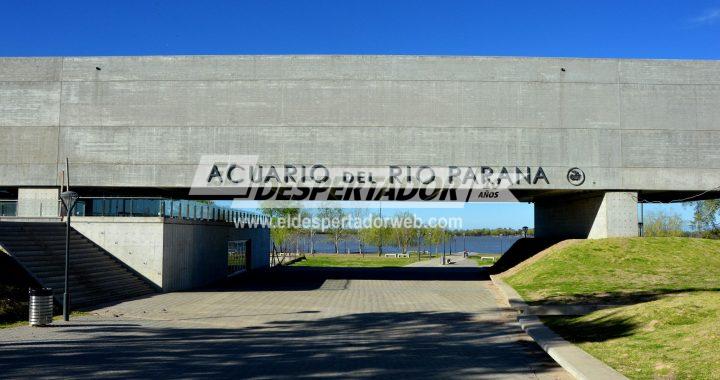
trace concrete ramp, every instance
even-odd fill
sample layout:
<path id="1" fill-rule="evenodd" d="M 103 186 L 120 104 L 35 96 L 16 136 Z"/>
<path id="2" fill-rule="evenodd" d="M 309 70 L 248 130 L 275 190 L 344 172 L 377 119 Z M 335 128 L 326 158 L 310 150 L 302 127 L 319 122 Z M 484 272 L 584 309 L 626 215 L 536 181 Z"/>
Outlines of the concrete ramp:
<path id="1" fill-rule="evenodd" d="M 150 283 L 127 267 L 123 263 L 78 232 L 71 228 L 70 239 L 70 276 L 71 304 L 76 308 L 83 308 L 151 294 L 156 292 Z M 56 301 L 61 302 L 64 290 L 65 224 L 57 222 L 0 222 L 0 246 L 43 286 L 53 288 Z"/>

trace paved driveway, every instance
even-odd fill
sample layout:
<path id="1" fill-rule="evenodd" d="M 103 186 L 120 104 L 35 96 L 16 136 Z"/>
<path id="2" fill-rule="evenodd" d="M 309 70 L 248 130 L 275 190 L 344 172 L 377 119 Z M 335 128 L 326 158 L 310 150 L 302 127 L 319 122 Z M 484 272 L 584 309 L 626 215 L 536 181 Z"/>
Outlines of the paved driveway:
<path id="1" fill-rule="evenodd" d="M 0 374 L 4 377 L 164 378 L 225 377 L 262 379 L 327 377 L 332 378 L 569 378 L 542 351 L 521 332 L 479 268 L 450 268 L 342 269 L 287 268 L 270 274 L 264 274 L 215 290 L 165 294 L 127 302 L 98 310 L 68 323 L 46 328 L 24 327 L 0 330 Z"/>

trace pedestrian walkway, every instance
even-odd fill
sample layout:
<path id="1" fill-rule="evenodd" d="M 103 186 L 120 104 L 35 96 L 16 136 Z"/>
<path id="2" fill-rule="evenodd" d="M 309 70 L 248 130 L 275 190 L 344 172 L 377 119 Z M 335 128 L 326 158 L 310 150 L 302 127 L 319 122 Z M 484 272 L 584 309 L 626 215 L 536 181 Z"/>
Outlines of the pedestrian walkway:
<path id="1" fill-rule="evenodd" d="M 416 262 L 411 264 L 407 265 L 407 267 L 441 267 L 450 269 L 457 267 L 468 268 L 479 267 L 476 261 L 465 257 L 461 254 L 448 254 L 444 256 L 447 262 L 448 258 L 450 260 L 450 264 L 442 265 L 442 256 L 423 261 Z"/>
<path id="2" fill-rule="evenodd" d="M 222 289 L 163 294 L 122 303 L 94 311 L 86 316 L 45 328 L 20 327 L 0 330 L 0 372 L 3 378 L 148 378 L 206 377 L 221 378 L 282 379 L 320 377 L 331 378 L 430 378 L 565 379 L 570 377 L 523 333 L 491 284 L 480 268 L 415 268 L 371 269 L 284 268 Z"/>

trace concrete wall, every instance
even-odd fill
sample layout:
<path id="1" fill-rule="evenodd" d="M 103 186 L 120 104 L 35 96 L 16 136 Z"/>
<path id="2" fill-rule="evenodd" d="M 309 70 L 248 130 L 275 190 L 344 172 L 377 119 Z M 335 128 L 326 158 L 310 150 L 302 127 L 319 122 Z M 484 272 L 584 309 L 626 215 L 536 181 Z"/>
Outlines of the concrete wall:
<path id="1" fill-rule="evenodd" d="M 164 256 L 163 221 L 162 217 L 73 217 L 71 221 L 72 227 L 119 259 L 159 287 L 163 286 L 164 271 L 163 266 Z"/>
<path id="2" fill-rule="evenodd" d="M 233 224 L 195 221 L 181 221 L 165 219 L 158 217 L 73 217 L 72 224 L 75 229 L 122 261 L 165 291 L 175 291 L 196 288 L 222 280 L 227 276 L 227 241 L 251 239 L 252 259 L 252 269 L 269 268 L 270 237 L 268 229 L 236 229 Z"/>
<path id="3" fill-rule="evenodd" d="M 200 287 L 225 278 L 227 274 L 227 255 L 228 241 L 237 240 L 251 240 L 251 269 L 265 268 L 269 267 L 270 238 L 268 229 L 236 229 L 233 225 L 223 224 L 208 224 L 200 222 L 186 221 L 170 221 L 164 224 L 164 267 L 163 289 L 169 291 Z"/>
<path id="4" fill-rule="evenodd" d="M 18 191 L 17 217 L 58 217 L 60 214 L 60 209 L 59 188 L 20 188 Z"/>
<path id="5" fill-rule="evenodd" d="M 637 193 L 627 192 L 610 192 L 606 193 L 596 193 L 573 196 L 546 198 L 535 202 L 535 236 L 543 238 L 584 238 L 631 237 L 638 236 Z"/>
<path id="6" fill-rule="evenodd" d="M 69 156 L 75 186 L 188 188 L 200 154 L 258 154 L 264 163 L 347 165 L 499 165 L 544 166 L 552 184 L 530 186 L 537 189 L 574 189 L 564 177 L 570 167 L 582 167 L 587 177 L 582 190 L 706 190 L 720 183 L 720 62 L 712 61 L 379 56 L 185 56 L 173 57 L 0 58 L 0 186 L 55 186 L 63 158 Z"/>

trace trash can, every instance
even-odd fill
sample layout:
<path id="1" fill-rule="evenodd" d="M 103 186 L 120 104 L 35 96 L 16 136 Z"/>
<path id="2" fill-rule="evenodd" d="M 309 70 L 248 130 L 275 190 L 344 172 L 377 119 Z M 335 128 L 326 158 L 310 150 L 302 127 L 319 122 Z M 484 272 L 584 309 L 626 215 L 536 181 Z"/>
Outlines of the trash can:
<path id="1" fill-rule="evenodd" d="M 30 326 L 44 326 L 52 323 L 53 313 L 53 296 L 52 289 L 48 288 L 41 288 L 37 289 L 29 288 L 29 322 Z"/>

